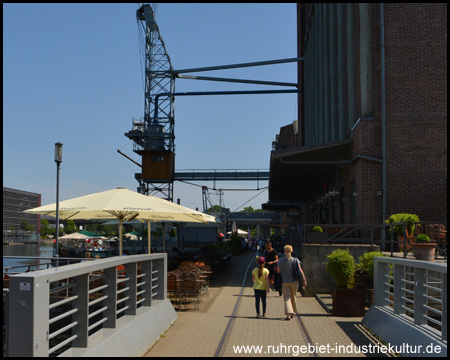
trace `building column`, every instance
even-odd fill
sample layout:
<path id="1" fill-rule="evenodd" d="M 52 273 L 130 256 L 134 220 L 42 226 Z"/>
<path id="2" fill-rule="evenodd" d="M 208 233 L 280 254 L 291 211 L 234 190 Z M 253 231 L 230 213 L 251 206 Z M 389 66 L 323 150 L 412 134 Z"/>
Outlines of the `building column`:
<path id="1" fill-rule="evenodd" d="M 360 76 L 361 110 L 361 118 L 372 117 L 373 115 L 372 86 L 372 62 L 371 53 L 372 39 L 371 32 L 370 3 L 360 3 L 359 6 L 360 34 Z"/>

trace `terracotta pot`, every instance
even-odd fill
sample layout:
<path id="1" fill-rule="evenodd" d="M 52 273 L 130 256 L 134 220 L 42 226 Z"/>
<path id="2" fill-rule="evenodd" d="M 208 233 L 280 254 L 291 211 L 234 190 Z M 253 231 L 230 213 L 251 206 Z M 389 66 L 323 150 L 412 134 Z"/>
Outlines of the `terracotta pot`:
<path id="1" fill-rule="evenodd" d="M 347 317 L 360 317 L 364 316 L 365 312 L 365 291 L 360 289 L 333 289 L 333 308 L 332 312 L 334 316 Z"/>
<path id="2" fill-rule="evenodd" d="M 434 261 L 437 243 L 429 242 L 419 242 L 414 244 L 413 250 L 413 254 L 417 260 Z"/>

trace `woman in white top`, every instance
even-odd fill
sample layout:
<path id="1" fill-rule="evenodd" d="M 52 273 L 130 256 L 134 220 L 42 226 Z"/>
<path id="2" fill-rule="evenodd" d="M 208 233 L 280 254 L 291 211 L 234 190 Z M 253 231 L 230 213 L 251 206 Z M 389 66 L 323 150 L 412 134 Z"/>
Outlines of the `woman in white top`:
<path id="1" fill-rule="evenodd" d="M 284 248 L 285 253 L 285 257 L 279 260 L 278 265 L 277 272 L 281 274 L 282 280 L 282 291 L 284 300 L 285 310 L 286 317 L 285 320 L 290 320 L 297 313 L 296 302 L 296 293 L 299 286 L 299 281 L 294 279 L 293 272 L 293 267 L 298 265 L 302 276 L 302 286 L 306 288 L 307 282 L 304 273 L 298 260 L 292 256 L 293 249 L 291 245 L 286 245 Z"/>

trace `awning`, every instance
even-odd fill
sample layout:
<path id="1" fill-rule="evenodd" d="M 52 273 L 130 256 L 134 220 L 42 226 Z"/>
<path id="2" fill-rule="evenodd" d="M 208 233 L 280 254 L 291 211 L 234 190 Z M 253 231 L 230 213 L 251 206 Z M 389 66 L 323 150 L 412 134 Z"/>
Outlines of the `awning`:
<path id="1" fill-rule="evenodd" d="M 334 184 L 336 176 L 336 167 L 341 167 L 346 166 L 352 162 L 352 139 L 347 139 L 331 143 L 280 150 L 275 150 L 271 152 L 270 172 L 269 183 L 269 202 L 264 204 L 263 208 L 269 210 L 287 210 L 293 207 L 298 207 L 302 202 L 303 204 L 322 191 L 324 184 Z"/>
<path id="2" fill-rule="evenodd" d="M 271 156 L 272 160 L 280 159 L 282 163 L 295 161 L 298 162 L 304 162 L 304 164 L 343 164 L 351 162 L 351 150 L 353 141 L 351 138 L 330 143 L 315 145 L 272 151 Z"/>

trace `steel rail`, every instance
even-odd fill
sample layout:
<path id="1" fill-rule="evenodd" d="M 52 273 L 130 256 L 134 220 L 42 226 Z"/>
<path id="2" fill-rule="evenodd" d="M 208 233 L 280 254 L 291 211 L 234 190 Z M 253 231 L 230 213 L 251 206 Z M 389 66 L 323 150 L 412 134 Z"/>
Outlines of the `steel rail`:
<path id="1" fill-rule="evenodd" d="M 253 255 L 249 264 L 247 267 L 239 294 L 235 305 L 232 313 L 222 336 L 217 347 L 214 357 L 222 357 L 225 350 L 225 347 L 231 334 L 236 315 L 241 303 L 241 298 L 245 287 L 245 283 L 247 278 L 248 271 L 254 260 Z M 300 316 L 296 316 L 301 334 L 306 343 L 312 344 L 311 336 L 309 334 Z M 315 351 L 312 353 L 310 353 L 310 357 L 318 357 L 318 355 Z"/>

